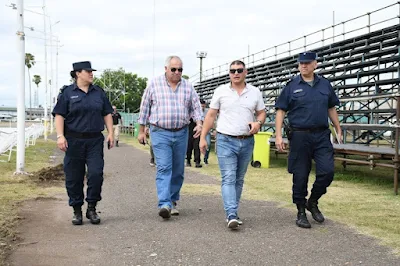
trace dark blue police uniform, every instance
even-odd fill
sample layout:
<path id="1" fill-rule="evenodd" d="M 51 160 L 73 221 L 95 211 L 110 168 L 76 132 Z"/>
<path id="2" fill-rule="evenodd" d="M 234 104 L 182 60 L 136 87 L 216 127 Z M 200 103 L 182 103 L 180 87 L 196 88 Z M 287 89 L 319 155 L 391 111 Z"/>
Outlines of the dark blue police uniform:
<path id="1" fill-rule="evenodd" d="M 334 91 L 329 81 L 321 76 L 314 74 L 314 80 L 312 86 L 303 80 L 301 75 L 296 76 L 285 86 L 277 100 L 275 105 L 276 109 L 280 109 L 286 112 L 291 127 L 293 131 L 290 141 L 290 148 L 288 162 L 288 171 L 293 174 L 293 203 L 298 204 L 305 204 L 306 202 L 308 180 L 313 158 L 316 163 L 316 180 L 312 189 L 312 195 L 316 201 L 326 192 L 326 189 L 332 182 L 334 175 L 334 165 L 333 148 L 330 138 L 330 132 L 328 122 L 328 109 L 333 107 L 339 104 L 339 100 Z M 305 57 L 310 56 L 305 53 Z"/>
<path id="2" fill-rule="evenodd" d="M 61 90 L 57 103 L 52 113 L 54 117 L 57 114 L 64 117 L 64 134 L 67 140 L 68 144 L 64 160 L 64 169 L 66 177 L 66 187 L 69 198 L 69 206 L 82 206 L 84 202 L 84 196 L 83 192 L 85 171 L 85 165 L 87 165 L 87 190 L 86 201 L 89 203 L 95 203 L 101 200 L 101 191 L 103 180 L 103 175 L 104 161 L 103 157 L 104 137 L 101 132 L 105 129 L 104 117 L 114 111 L 102 88 L 91 84 L 87 93 L 83 92 L 75 83 Z"/>

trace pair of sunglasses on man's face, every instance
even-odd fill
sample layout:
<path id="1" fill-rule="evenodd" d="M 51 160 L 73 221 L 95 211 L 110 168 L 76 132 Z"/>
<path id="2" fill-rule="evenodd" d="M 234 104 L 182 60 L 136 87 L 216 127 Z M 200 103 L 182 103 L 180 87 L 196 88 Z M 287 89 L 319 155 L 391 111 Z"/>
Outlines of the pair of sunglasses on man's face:
<path id="1" fill-rule="evenodd" d="M 234 74 L 237 72 L 239 74 L 240 74 L 244 72 L 244 68 L 241 68 L 237 69 L 231 69 L 230 68 L 229 73 Z"/>
<path id="2" fill-rule="evenodd" d="M 183 73 L 183 68 L 171 68 L 171 70 L 170 68 L 171 72 L 176 72 L 177 71 L 181 73 L 182 71 Z"/>

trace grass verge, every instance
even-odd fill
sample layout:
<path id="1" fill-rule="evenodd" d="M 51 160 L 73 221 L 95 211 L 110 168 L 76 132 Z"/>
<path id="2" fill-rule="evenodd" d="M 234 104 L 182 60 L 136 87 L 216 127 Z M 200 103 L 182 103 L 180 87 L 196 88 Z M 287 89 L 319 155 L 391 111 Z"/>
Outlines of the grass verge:
<path id="1" fill-rule="evenodd" d="M 371 170 L 364 166 L 348 166 L 345 171 L 338 161 L 335 166 L 335 180 L 328 189 L 328 193 L 320 200 L 320 208 L 328 218 L 347 225 L 351 227 L 360 233 L 375 237 L 383 244 L 393 248 L 395 254 L 400 255 L 400 196 L 395 196 L 393 192 L 393 171 L 385 168 L 378 168 Z M 285 156 L 281 155 L 277 158 L 271 152 L 270 169 L 262 169 L 249 167 L 245 179 L 245 186 L 243 194 L 243 199 L 273 201 L 277 202 L 283 207 L 295 210 L 295 207 L 291 200 L 292 176 L 287 173 L 287 161 Z M 219 185 L 185 184 L 183 188 L 183 193 L 204 195 L 209 194 L 221 195 Z M 212 151 L 207 167 L 199 168 L 191 168 L 190 170 L 213 176 L 220 181 L 220 175 L 216 157 Z M 149 150 L 149 146 L 140 145 L 134 137 L 124 136 L 122 141 L 142 150 Z M 309 191 L 314 180 L 315 172 L 310 174 Z"/>
<path id="2" fill-rule="evenodd" d="M 18 220 L 18 208 L 21 201 L 28 199 L 39 197 L 44 197 L 62 191 L 61 187 L 45 186 L 39 186 L 31 176 L 23 175 L 13 175 L 16 165 L 15 157 L 16 153 L 14 151 L 11 162 L 4 162 L 0 163 L 0 265 L 4 264 L 5 257 L 10 250 L 12 242 L 17 240 L 16 231 L 16 227 Z M 25 164 L 25 170 L 29 173 L 35 172 L 45 167 L 49 166 L 49 156 L 53 155 L 54 150 L 56 146 L 54 141 L 50 140 L 46 142 L 44 140 L 38 139 L 35 146 L 32 146 L 26 149 Z"/>

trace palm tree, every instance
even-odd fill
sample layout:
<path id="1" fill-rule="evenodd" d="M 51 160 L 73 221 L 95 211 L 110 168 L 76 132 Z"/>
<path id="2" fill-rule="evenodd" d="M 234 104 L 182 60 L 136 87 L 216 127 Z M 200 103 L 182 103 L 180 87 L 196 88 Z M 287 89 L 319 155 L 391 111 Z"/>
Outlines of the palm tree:
<path id="1" fill-rule="evenodd" d="M 30 54 L 31 53 L 26 53 L 25 56 L 25 64 L 28 70 L 29 84 L 29 91 L 30 115 L 30 119 L 32 119 L 32 108 L 31 91 L 31 85 L 30 68 L 34 65 L 36 64 L 34 55 Z"/>
<path id="2" fill-rule="evenodd" d="M 34 74 L 33 79 L 32 81 L 36 84 L 37 88 L 36 96 L 38 97 L 38 88 L 39 84 L 41 81 L 41 76 L 39 75 L 35 75 Z M 38 100 L 37 103 L 38 105 Z"/>

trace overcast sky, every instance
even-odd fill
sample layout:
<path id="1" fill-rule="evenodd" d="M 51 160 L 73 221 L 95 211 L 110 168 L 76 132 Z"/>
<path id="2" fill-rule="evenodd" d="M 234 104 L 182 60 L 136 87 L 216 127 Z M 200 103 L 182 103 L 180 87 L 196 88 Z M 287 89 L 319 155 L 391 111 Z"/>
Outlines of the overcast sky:
<path id="1" fill-rule="evenodd" d="M 100 0 L 92 1 L 70 0 L 46 0 L 46 11 L 50 18 L 51 24 L 61 21 L 52 27 L 53 34 L 59 37 L 62 46 L 59 51 L 59 63 L 58 88 L 70 81 L 69 72 L 72 68 L 72 62 L 89 60 L 96 69 L 116 69 L 122 67 L 126 70 L 151 79 L 155 75 L 162 74 L 165 58 L 169 55 L 179 55 L 183 60 L 185 74 L 191 77 L 199 72 L 199 61 L 196 57 L 196 51 L 206 51 L 208 55 L 203 64 L 203 69 L 208 69 L 231 61 L 259 51 L 297 38 L 332 25 L 334 10 L 336 23 L 338 23 L 397 2 L 393 0 L 334 0 L 282 0 L 278 1 L 256 0 L 155 0 L 155 10 L 153 0 Z M 16 82 L 18 68 L 16 60 L 17 49 L 17 39 L 15 33 L 18 28 L 16 11 L 4 5 L 17 2 L 13 0 L 1 0 L 0 13 L 0 38 L 1 42 L 0 57 L 0 106 L 16 106 Z M 43 0 L 25 0 L 25 27 L 34 27 L 35 31 L 26 30 L 26 51 L 35 55 L 37 63 L 31 70 L 31 75 L 38 74 L 44 79 L 44 63 L 43 16 L 27 11 L 42 12 Z M 398 15 L 399 10 L 398 6 L 387 11 L 374 14 L 371 20 L 376 21 Z M 44 104 L 44 86 L 41 82 L 39 89 L 39 103 Z M 51 47 L 48 46 L 48 79 L 50 79 L 51 55 Z M 55 47 L 53 47 L 53 73 L 55 79 L 56 62 Z M 358 21 L 347 27 L 358 26 L 362 21 Z M 362 23 L 367 24 L 366 17 Z M 25 89 L 28 93 L 28 82 Z M 54 92 L 59 91 L 53 86 Z M 29 98 L 27 92 L 26 104 Z"/>

